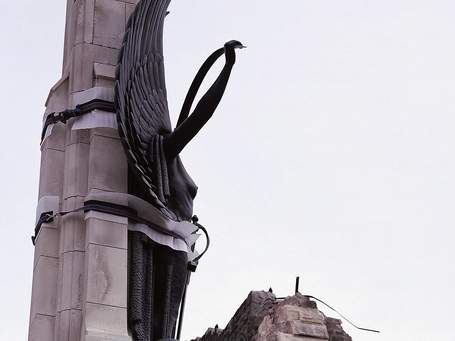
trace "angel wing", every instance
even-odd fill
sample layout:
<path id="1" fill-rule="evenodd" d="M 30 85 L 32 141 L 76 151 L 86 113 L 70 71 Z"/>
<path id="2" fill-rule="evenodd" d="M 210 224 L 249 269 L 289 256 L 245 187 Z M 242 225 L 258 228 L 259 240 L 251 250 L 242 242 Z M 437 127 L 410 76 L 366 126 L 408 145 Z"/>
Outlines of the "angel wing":
<path id="1" fill-rule="evenodd" d="M 118 61 L 115 90 L 116 95 L 118 131 L 130 165 L 136 177 L 148 191 L 149 198 L 160 207 L 165 207 L 166 196 L 169 190 L 166 179 L 162 179 L 163 174 L 167 174 L 165 161 L 162 154 L 162 136 L 172 131 L 167 102 L 163 56 L 163 28 L 168 6 L 171 0 L 143 0 L 138 3 L 128 22 Z"/>

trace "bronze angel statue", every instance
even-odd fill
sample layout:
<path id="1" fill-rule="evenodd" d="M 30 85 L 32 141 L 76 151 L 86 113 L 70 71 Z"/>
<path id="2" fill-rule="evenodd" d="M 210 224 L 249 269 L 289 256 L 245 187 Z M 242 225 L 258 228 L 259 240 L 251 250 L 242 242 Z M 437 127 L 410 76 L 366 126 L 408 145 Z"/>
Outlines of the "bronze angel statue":
<path id="1" fill-rule="evenodd" d="M 132 175 L 129 180 L 129 192 L 147 201 L 156 207 L 171 221 L 191 221 L 193 214 L 193 201 L 196 195 L 197 187 L 183 166 L 179 154 L 211 117 L 222 97 L 236 58 L 234 49 L 245 47 L 239 42 L 234 40 L 226 43 L 224 47 L 214 52 L 203 65 L 192 84 L 186 98 L 175 129 L 171 128 L 165 84 L 165 74 L 163 58 L 163 26 L 170 0 L 140 0 L 129 20 L 119 56 L 116 74 L 116 99 L 118 128 Z M 128 319 L 129 327 L 135 340 L 150 340 L 171 339 L 174 335 L 179 307 L 187 277 L 187 254 L 156 242 L 140 232 L 130 232 L 130 248 L 131 252 Z M 202 80 L 214 61 L 224 53 L 226 62 L 218 77 L 190 114 L 191 105 Z"/>

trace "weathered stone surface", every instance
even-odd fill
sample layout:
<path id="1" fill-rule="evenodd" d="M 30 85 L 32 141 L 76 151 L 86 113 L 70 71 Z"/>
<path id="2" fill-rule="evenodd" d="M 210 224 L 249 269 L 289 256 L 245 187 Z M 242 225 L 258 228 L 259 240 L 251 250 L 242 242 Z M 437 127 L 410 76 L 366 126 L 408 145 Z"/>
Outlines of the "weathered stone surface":
<path id="1" fill-rule="evenodd" d="M 89 189 L 97 189 L 101 190 L 119 192 L 123 193 L 127 192 L 127 163 L 123 148 L 121 144 L 120 140 L 102 136 L 100 135 L 93 135 L 90 146 L 88 178 L 88 185 Z"/>
<path id="2" fill-rule="evenodd" d="M 225 329 L 215 328 L 209 328 L 205 334 L 200 338 L 195 339 L 201 341 L 223 341 L 240 340 L 263 341 L 329 341 L 329 333 L 326 326 L 326 319 L 323 313 L 318 310 L 315 302 L 310 300 L 309 298 L 298 293 L 284 299 L 277 299 L 271 292 L 255 291 L 250 293 L 248 297 L 237 311 Z M 338 328 L 335 332 L 335 335 L 340 336 Z M 339 341 L 350 341 L 348 338 Z M 329 323 L 334 323 L 331 319 Z M 339 324 L 334 324 L 339 328 Z M 330 341 L 338 341 L 334 339 Z"/>
<path id="3" fill-rule="evenodd" d="M 80 326 L 82 321 L 82 310 L 65 310 L 58 313 L 56 317 L 56 326 L 55 330 L 56 340 L 66 340 L 70 341 L 75 340 L 80 340 L 80 336 L 81 330 Z"/>
<path id="4" fill-rule="evenodd" d="M 70 83 L 69 90 L 72 93 L 85 90 L 94 86 L 93 75 L 94 62 L 111 65 L 116 65 L 117 61 L 118 50 L 112 48 L 90 44 L 81 44 L 75 46 L 71 55 L 71 66 L 72 72 L 75 76 Z"/>
<path id="5" fill-rule="evenodd" d="M 293 335 L 304 336 L 308 336 L 316 338 L 324 339 L 328 339 L 328 335 L 327 330 L 324 324 L 308 323 L 308 322 L 296 320 L 297 321 L 291 321 L 283 322 L 276 324 L 278 330 L 281 332 Z"/>
<path id="6" fill-rule="evenodd" d="M 276 335 L 266 340 L 269 341 L 317 341 L 317 338 L 316 340 L 312 337 L 304 337 L 296 335 L 287 334 L 279 332 L 277 332 Z"/>
<path id="7" fill-rule="evenodd" d="M 75 251 L 85 251 L 85 228 L 84 215 L 83 211 L 78 213 L 73 213 L 57 218 L 60 230 L 60 252 L 63 253 Z M 62 206 L 62 210 L 66 212 L 82 207 L 85 199 L 83 196 L 76 196 L 64 200 Z"/>
<path id="8" fill-rule="evenodd" d="M 95 5 L 95 14 L 94 23 L 93 40 L 94 44 L 116 49 L 120 48 L 124 33 L 126 24 L 125 19 L 125 4 L 119 1 L 105 0 L 96 0 Z M 124 20 L 119 20 L 120 17 Z"/>
<path id="9" fill-rule="evenodd" d="M 87 129 L 75 130 L 71 129 L 67 137 L 67 142 L 68 146 L 72 145 L 73 144 L 83 143 L 88 145 L 90 142 L 90 133 L 89 129 Z"/>
<path id="10" fill-rule="evenodd" d="M 285 298 L 284 299 L 281 304 L 281 305 L 285 305 L 296 306 L 304 308 L 312 308 L 317 309 L 317 305 L 315 301 L 310 300 L 310 298 L 306 296 L 299 293 L 297 293 L 293 296 L 289 296 Z"/>
<path id="11" fill-rule="evenodd" d="M 54 339 L 55 321 L 55 317 L 45 315 L 37 314 L 32 316 L 33 318 L 30 324 L 29 335 L 29 341 L 33 341 L 52 340 Z"/>
<path id="12" fill-rule="evenodd" d="M 127 218 L 110 215 L 104 213 L 91 211 L 86 214 L 86 221 L 87 225 L 86 236 L 86 240 L 85 244 L 87 249 L 89 244 L 103 245 L 127 250 L 128 222 Z"/>
<path id="13" fill-rule="evenodd" d="M 35 249 L 34 264 L 34 268 L 39 260 L 42 256 L 58 259 L 59 255 L 59 231 L 55 227 L 43 226 L 46 225 L 51 225 L 49 224 L 43 224 L 39 233 L 39 237 L 36 240 Z"/>
<path id="14" fill-rule="evenodd" d="M 94 62 L 94 68 L 95 86 L 98 87 L 114 87 L 115 83 L 115 74 L 116 66 L 112 65 L 108 65 Z"/>
<path id="15" fill-rule="evenodd" d="M 121 307 L 126 309 L 127 305 L 127 250 L 97 245 L 90 244 L 86 250 L 85 274 L 86 282 L 84 286 L 84 301 L 109 306 Z"/>
<path id="16" fill-rule="evenodd" d="M 47 128 L 48 133 L 50 129 L 52 138 L 48 137 L 42 141 L 41 148 L 42 153 L 41 158 L 42 162 L 46 155 L 45 151 L 48 150 L 60 151 L 64 152 L 65 148 L 66 148 L 65 143 L 65 139 L 67 127 L 62 124 L 57 124 Z M 55 100 L 52 102 L 60 102 L 55 104 L 56 111 L 62 110 L 60 109 L 66 106 L 66 103 L 60 103 L 64 101 Z M 44 118 L 53 111 L 47 110 L 44 115 Z"/>
<path id="17" fill-rule="evenodd" d="M 325 321 L 326 326 L 329 334 L 329 341 L 352 341 L 352 338 L 345 332 L 341 326 L 342 322 L 341 320 L 333 318 L 327 317 L 326 316 Z"/>
<path id="18" fill-rule="evenodd" d="M 276 298 L 274 294 L 270 292 L 260 291 L 251 291 L 247 298 L 239 308 L 225 329 L 208 329 L 204 336 L 198 339 L 202 341 L 247 340 L 253 340 L 253 339 L 257 333 L 257 331 L 265 316 L 272 314 L 274 310 L 274 305 L 276 305 Z"/>
<path id="19" fill-rule="evenodd" d="M 39 197 L 48 196 L 60 196 L 62 192 L 63 184 L 63 172 L 65 161 L 65 155 L 63 151 L 52 149 L 45 149 L 43 153 L 41 164 L 41 173 L 39 186 L 40 188 L 39 193 Z"/>
<path id="20" fill-rule="evenodd" d="M 51 316 L 55 316 L 57 300 L 56 296 L 57 292 L 57 280 L 59 259 L 41 256 L 38 261 L 35 267 L 33 277 L 33 282 L 32 295 L 35 299 L 31 303 L 31 320 L 35 319 L 35 314 L 39 314 Z"/>
<path id="21" fill-rule="evenodd" d="M 293 321 L 298 320 L 315 323 L 324 323 L 324 315 L 320 313 L 318 309 L 312 308 L 305 308 L 300 306 L 296 306 L 287 304 L 282 305 L 280 304 L 277 308 L 275 312 L 275 316 L 281 321 Z"/>
<path id="22" fill-rule="evenodd" d="M 67 252 L 61 255 L 59 262 L 59 290 L 57 310 L 61 311 L 73 309 L 82 309 L 82 291 L 84 267 L 85 260 L 84 257 L 84 253 L 79 251 L 75 251 L 73 252 Z"/>
<path id="23" fill-rule="evenodd" d="M 78 143 L 76 144 L 72 144 L 67 147 L 65 154 L 65 166 L 64 189 L 63 194 L 64 198 L 75 196 L 85 196 L 87 192 L 87 183 L 88 163 L 89 145 L 85 143 Z"/>
<path id="24" fill-rule="evenodd" d="M 83 310 L 82 335 L 81 339 L 86 341 L 91 340 L 131 340 L 127 332 L 127 327 L 126 320 L 127 312 L 126 308 L 121 308 L 90 303 L 87 303 Z"/>
<path id="25" fill-rule="evenodd" d="M 324 316 L 316 307 L 315 302 L 310 301 L 308 297 L 298 294 L 294 296 L 288 297 L 278 303 L 272 316 L 265 318 L 262 324 L 259 328 L 259 332 L 257 340 L 265 340 L 269 341 L 275 338 L 281 339 L 285 339 L 297 337 L 309 337 L 321 339 L 328 339 L 328 334 L 324 322 Z"/>

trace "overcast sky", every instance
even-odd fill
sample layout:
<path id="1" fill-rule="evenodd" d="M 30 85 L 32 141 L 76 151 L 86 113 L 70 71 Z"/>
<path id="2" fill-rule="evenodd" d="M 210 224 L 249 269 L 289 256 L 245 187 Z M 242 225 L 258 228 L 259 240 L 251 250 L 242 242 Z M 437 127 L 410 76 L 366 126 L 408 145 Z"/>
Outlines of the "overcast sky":
<path id="1" fill-rule="evenodd" d="M 290 0 L 284 1 L 173 0 L 165 29 L 165 51 L 168 97 L 174 124 L 191 80 L 206 57 L 229 40 L 238 39 L 249 48 L 237 52 L 238 56 L 227 91 L 213 118 L 181 155 L 187 169 L 199 186 L 194 211 L 209 230 L 212 242 L 190 283 L 182 338 L 189 340 L 217 324 L 223 329 L 250 291 L 273 289 L 278 297 L 292 295 L 296 276 L 300 276 L 300 291 L 326 301 L 358 326 L 381 330 L 380 334 L 359 331 L 344 321 L 343 326 L 355 341 L 430 340 L 453 340 L 452 324 L 455 313 L 455 231 L 455 154 L 454 149 L 455 1 L 359 1 Z M 1 1 L 0 6 L 0 30 L 2 37 L 0 97 L 3 111 L 1 142 L 1 242 L 0 339 L 18 341 L 27 338 L 33 259 L 33 248 L 30 238 L 33 232 L 38 189 L 41 122 L 49 89 L 61 78 L 65 1 Z M 318 306 L 327 316 L 340 317 L 322 305 Z"/>

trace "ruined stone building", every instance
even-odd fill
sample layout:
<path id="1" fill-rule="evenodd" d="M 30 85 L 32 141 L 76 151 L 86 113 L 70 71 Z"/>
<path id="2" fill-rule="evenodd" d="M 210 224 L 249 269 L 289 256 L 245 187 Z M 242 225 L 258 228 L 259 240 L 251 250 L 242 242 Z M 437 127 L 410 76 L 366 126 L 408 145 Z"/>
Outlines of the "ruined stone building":
<path id="1" fill-rule="evenodd" d="M 279 299 L 271 292 L 259 291 L 252 291 L 224 329 L 216 327 L 208 329 L 202 337 L 198 337 L 195 341 L 319 341 L 352 341 L 351 337 L 341 328 L 341 320 L 327 317 L 318 309 L 316 303 L 307 297 L 300 294 Z"/>

